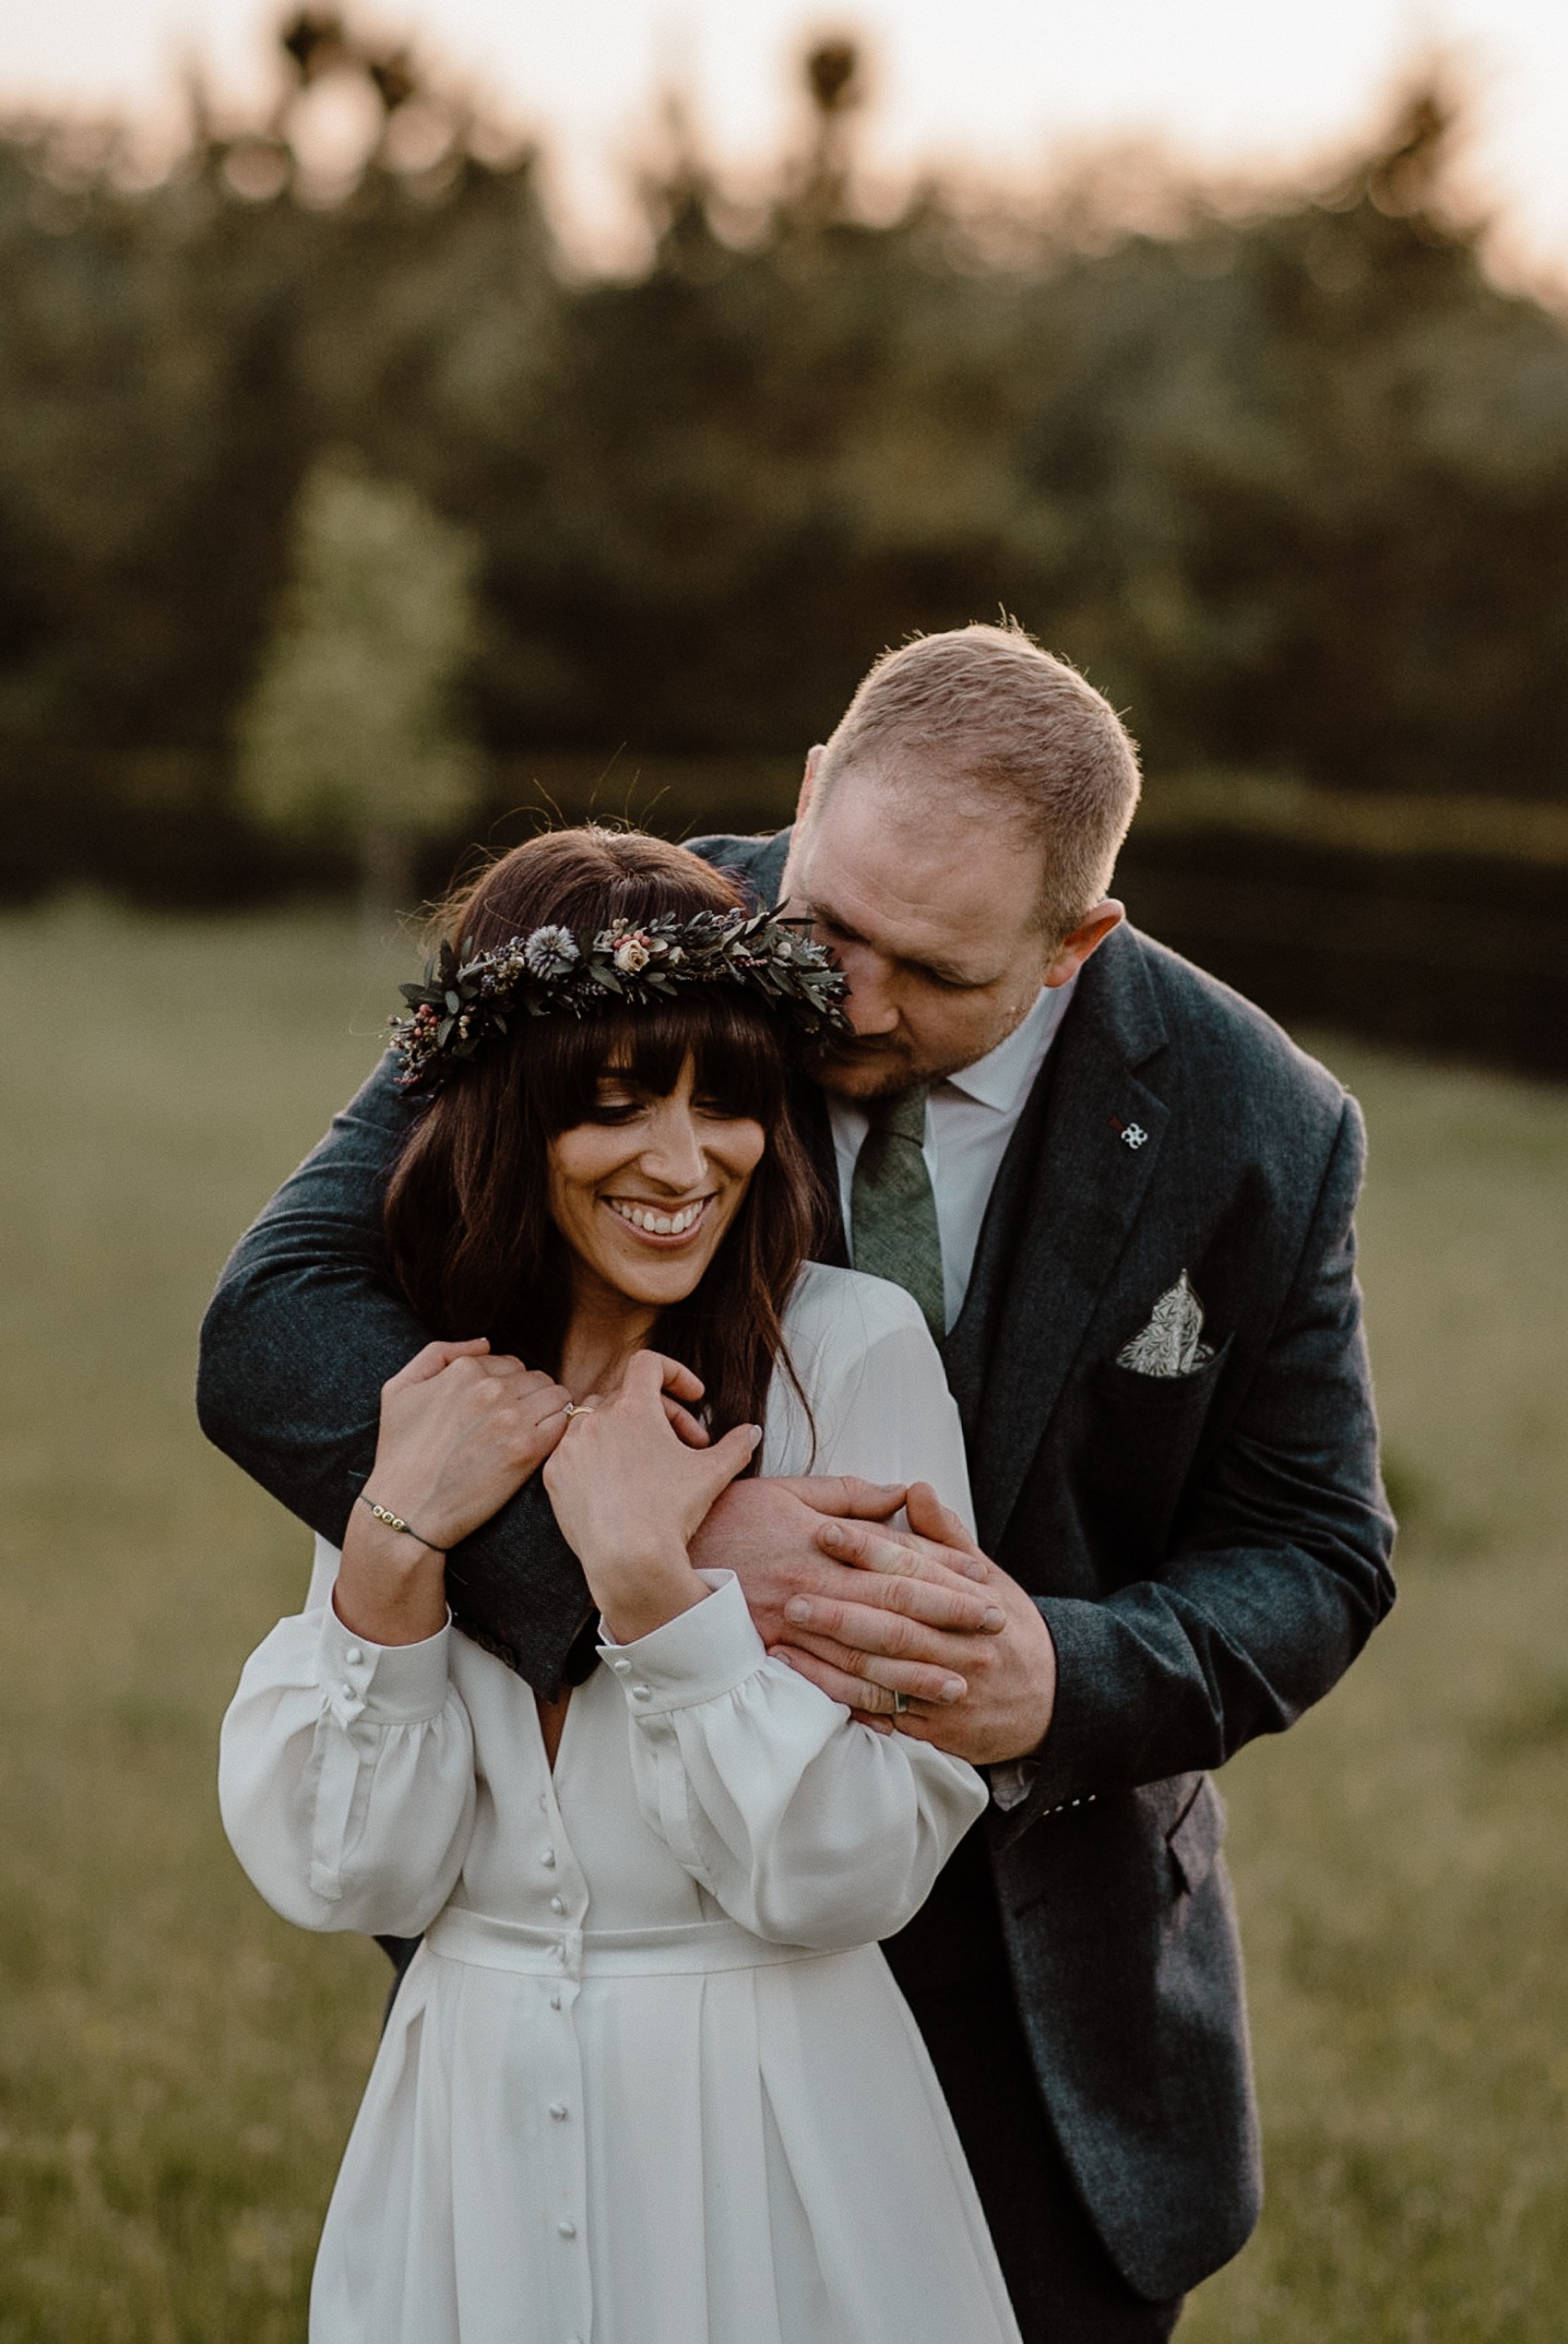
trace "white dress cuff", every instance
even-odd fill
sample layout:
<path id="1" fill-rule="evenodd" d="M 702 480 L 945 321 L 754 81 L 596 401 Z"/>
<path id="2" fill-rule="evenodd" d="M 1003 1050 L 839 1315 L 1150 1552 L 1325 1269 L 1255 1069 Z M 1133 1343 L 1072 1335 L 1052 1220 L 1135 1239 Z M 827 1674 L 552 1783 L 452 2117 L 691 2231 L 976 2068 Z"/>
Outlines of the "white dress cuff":
<path id="1" fill-rule="evenodd" d="M 325 1608 L 318 1654 L 322 1680 L 334 1713 L 344 1723 L 364 1717 L 375 1724 L 414 1723 L 429 1719 L 441 1713 L 447 1695 L 451 1614 L 438 1634 L 415 1644 L 382 1647 L 350 1632 L 339 1618 L 330 1597 Z"/>
<path id="2" fill-rule="evenodd" d="M 724 1571 L 698 1572 L 711 1591 L 706 1598 L 639 1639 L 622 1646 L 604 1636 L 598 1648 L 625 1694 L 635 1714 L 652 1716 L 729 1696 L 761 1666 L 767 1656 L 734 1574 Z"/>

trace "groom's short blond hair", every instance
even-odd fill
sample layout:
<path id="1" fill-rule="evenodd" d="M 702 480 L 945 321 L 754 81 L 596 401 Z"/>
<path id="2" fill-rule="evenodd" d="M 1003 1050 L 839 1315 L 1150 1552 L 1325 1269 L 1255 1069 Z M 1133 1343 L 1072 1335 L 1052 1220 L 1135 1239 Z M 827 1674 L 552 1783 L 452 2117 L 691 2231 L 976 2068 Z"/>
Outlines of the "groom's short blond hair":
<path id="1" fill-rule="evenodd" d="M 1110 703 L 1071 665 L 1043 649 L 1020 626 L 982 625 L 918 637 L 883 655 L 868 672 L 824 750 L 813 804 L 820 804 L 851 767 L 876 768 L 878 778 L 897 784 L 937 782 L 1021 815 L 1043 854 L 1040 924 L 1057 938 L 1069 933 L 1104 896 L 1140 792 L 1136 746 Z"/>

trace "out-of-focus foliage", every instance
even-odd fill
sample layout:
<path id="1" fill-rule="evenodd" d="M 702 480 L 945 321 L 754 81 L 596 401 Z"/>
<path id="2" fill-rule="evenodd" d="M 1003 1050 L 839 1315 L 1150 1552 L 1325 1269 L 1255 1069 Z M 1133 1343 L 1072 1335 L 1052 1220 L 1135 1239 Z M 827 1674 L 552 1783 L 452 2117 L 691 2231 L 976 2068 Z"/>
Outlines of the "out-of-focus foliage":
<path id="1" fill-rule="evenodd" d="M 455 722 L 454 694 L 474 653 L 478 628 L 470 588 L 476 550 L 469 535 L 436 515 L 406 485 L 374 481 L 350 456 L 328 451 L 308 473 L 298 496 L 289 589 L 254 692 L 240 716 L 238 777 L 240 804 L 265 826 L 302 839 L 349 841 L 362 852 L 365 893 L 377 909 L 394 909 L 407 898 L 408 850 L 420 838 L 448 833 L 472 813 L 481 791 L 478 758 Z"/>
<path id="2" fill-rule="evenodd" d="M 247 831 L 235 800 L 233 744 L 283 578 L 291 506 L 319 451 L 343 442 L 471 534 L 481 550 L 482 643 L 469 680 L 482 737 L 500 772 L 540 752 L 753 758 L 799 751 L 831 725 L 869 658 L 908 632 L 1008 609 L 1080 661 L 1129 713 L 1155 775 L 1241 767 L 1344 791 L 1561 799 L 1568 715 L 1568 341 L 1553 315 L 1493 285 L 1444 196 L 1445 110 L 1422 99 L 1334 189 L 1227 213 L 1190 199 L 1161 232 L 1109 230 L 1102 212 L 1061 203 L 1004 219 L 932 187 L 885 225 L 854 214 L 854 53 L 823 48 L 810 65 L 819 136 L 746 220 L 686 143 L 647 189 L 653 247 L 639 274 L 583 279 L 560 264 L 529 153 L 502 160 L 400 54 L 364 52 L 328 17 L 289 27 L 291 89 L 272 124 L 233 137 L 199 123 L 180 166 L 143 191 L 59 131 L 18 129 L 0 148 L 0 883 L 18 893 L 78 869 L 164 895 L 247 894 L 290 875 Z M 289 113 L 331 75 L 369 77 L 385 126 L 356 184 L 327 203 L 298 185 Z"/>

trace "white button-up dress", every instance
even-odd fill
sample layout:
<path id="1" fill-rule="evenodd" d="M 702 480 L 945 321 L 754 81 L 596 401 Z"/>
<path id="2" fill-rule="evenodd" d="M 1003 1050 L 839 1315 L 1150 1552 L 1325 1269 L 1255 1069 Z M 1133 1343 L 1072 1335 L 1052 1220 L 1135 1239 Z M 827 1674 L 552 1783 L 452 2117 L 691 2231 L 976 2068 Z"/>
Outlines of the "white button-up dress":
<path id="1" fill-rule="evenodd" d="M 875 1943 L 909 1919 L 986 1798 L 974 1770 L 906 1736 L 877 1736 L 765 1651 L 734 1579 L 714 1573 L 707 1599 L 632 1646 L 601 1645 L 602 1665 L 573 1694 L 552 1774 L 529 1687 L 453 1629 L 416 1647 L 379 1648 L 348 1634 L 328 1600 L 338 1556 L 321 1544 L 306 1611 L 279 1624 L 248 1662 L 223 1729 L 220 1792 L 230 1840 L 263 1896 L 302 1926 L 425 1936 L 395 2001 L 328 2209 L 312 2290 L 312 2344 L 1017 2344 L 1017 2334 L 972 2183 L 922 2043 Z M 959 1513 L 969 1515 L 961 1433 L 934 1349 L 914 1303 L 882 1281 L 810 1265 L 786 1313 L 786 1338 L 815 1417 L 816 1469 L 930 1481 Z M 811 1436 L 782 1376 L 767 1406 L 762 1470 L 807 1470 Z"/>

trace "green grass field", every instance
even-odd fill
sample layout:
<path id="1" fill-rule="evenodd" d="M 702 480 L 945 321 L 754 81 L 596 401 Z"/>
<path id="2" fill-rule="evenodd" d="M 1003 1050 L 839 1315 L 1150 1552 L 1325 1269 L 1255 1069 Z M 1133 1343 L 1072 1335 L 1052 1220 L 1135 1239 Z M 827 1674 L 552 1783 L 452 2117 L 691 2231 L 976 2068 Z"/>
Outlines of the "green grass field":
<path id="1" fill-rule="evenodd" d="M 386 1968 L 374 1946 L 296 1934 L 264 1910 L 225 1850 L 213 1792 L 215 1730 L 244 1653 L 303 1592 L 309 1541 L 198 1437 L 189 1405 L 196 1321 L 228 1245 L 372 1060 L 398 967 L 367 963 L 349 930 L 319 915 L 170 924 L 78 907 L 0 921 L 7 1035 L 0 1176 L 0 2344 L 281 2344 L 300 2338 L 315 2234 L 374 2040 Z M 1205 2344 L 1556 2344 L 1568 2330 L 1568 1095 L 1327 1044 L 1326 1054 L 1368 1108 L 1373 1163 L 1362 1229 L 1371 1324 L 1404 1538 L 1401 1606 L 1345 1687 L 1285 1741 L 1247 1752 L 1227 1775 L 1269 2160 L 1270 2206 L 1254 2244 L 1197 2298 L 1182 2335 Z"/>

